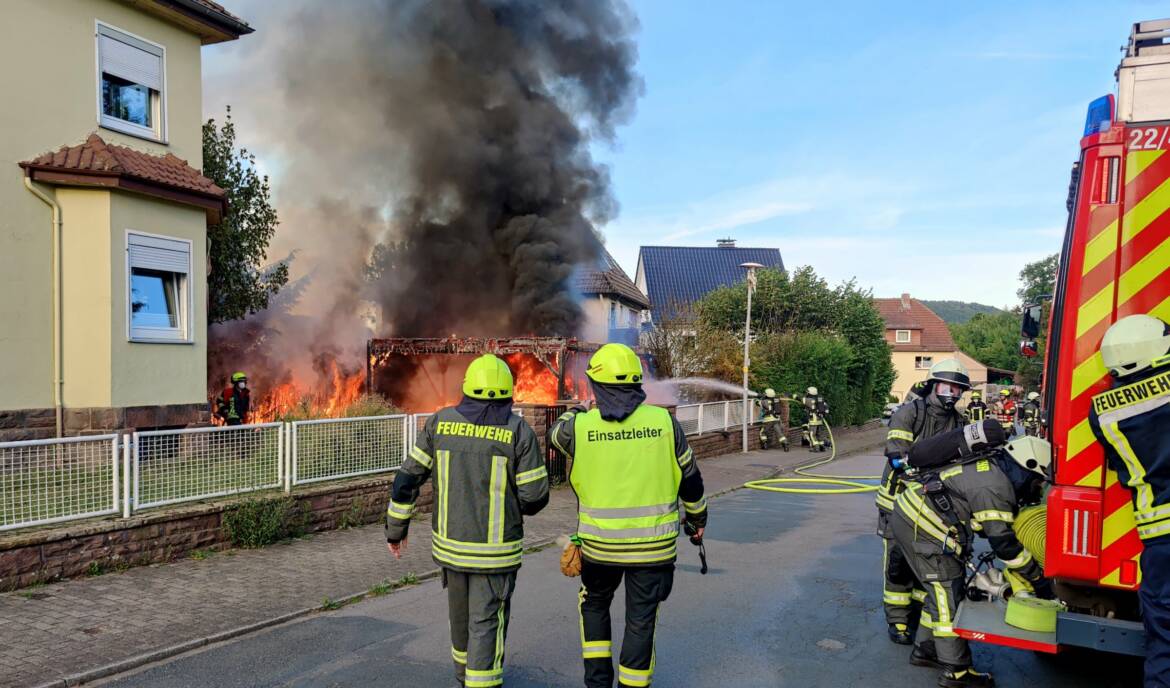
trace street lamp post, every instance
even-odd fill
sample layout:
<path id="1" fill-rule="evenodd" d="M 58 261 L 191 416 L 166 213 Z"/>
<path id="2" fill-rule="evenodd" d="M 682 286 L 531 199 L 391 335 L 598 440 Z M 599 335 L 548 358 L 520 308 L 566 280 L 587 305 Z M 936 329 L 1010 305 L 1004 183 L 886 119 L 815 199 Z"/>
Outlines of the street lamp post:
<path id="1" fill-rule="evenodd" d="M 744 341 L 743 372 L 743 399 L 742 422 L 742 452 L 747 454 L 749 450 L 748 441 L 748 430 L 750 422 L 749 389 L 750 344 L 751 312 L 752 295 L 756 285 L 756 269 L 764 267 L 761 263 L 747 262 L 739 266 L 747 270 L 747 299 Z"/>

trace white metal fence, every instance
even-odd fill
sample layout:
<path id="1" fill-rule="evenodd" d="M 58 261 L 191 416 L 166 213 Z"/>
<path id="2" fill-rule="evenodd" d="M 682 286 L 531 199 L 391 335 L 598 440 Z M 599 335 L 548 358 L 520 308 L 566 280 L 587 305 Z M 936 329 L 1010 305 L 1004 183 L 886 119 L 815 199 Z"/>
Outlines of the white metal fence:
<path id="1" fill-rule="evenodd" d="M 743 406 L 742 400 L 735 400 L 686 405 L 681 405 L 676 408 L 676 418 L 686 434 L 691 435 L 727 429 L 742 426 Z M 759 402 L 754 399 L 749 399 L 749 423 L 759 419 Z"/>
<path id="2" fill-rule="evenodd" d="M 291 465 L 290 476 L 292 485 L 302 484 L 390 471 L 400 467 L 411 447 L 414 429 L 419 427 L 417 418 L 407 415 L 385 416 L 297 421 L 290 424 L 291 442 L 290 459 Z"/>
<path id="3" fill-rule="evenodd" d="M 121 501 L 119 442 L 117 435 L 101 435 L 89 437 L 0 443 L 0 530 L 5 530 L 115 513 L 119 512 Z"/>
<path id="4" fill-rule="evenodd" d="M 132 446 L 132 509 L 139 509 L 279 487 L 283 484 L 284 450 L 284 423 L 276 423 L 143 432 L 134 432 Z"/>
<path id="5" fill-rule="evenodd" d="M 160 506 L 283 487 L 286 492 L 296 485 L 395 471 L 403 463 L 430 413 L 142 432 L 124 436 L 115 435 L 0 443 L 0 531 L 112 514 L 129 517 L 132 513 Z M 733 428 L 741 424 L 742 401 L 730 401 L 678 406 L 676 416 L 687 435 Z M 758 417 L 758 403 L 751 401 L 751 419 Z"/>

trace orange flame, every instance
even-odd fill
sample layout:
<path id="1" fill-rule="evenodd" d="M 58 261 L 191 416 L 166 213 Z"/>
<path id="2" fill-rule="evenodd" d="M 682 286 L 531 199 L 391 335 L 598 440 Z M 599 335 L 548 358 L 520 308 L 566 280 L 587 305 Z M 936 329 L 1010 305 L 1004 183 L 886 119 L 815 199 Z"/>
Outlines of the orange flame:
<path id="1" fill-rule="evenodd" d="M 516 353 L 503 356 L 512 371 L 514 379 L 514 400 L 519 403 L 552 404 L 558 400 L 558 379 L 553 373 L 531 354 Z"/>
<path id="2" fill-rule="evenodd" d="M 348 407 L 360 398 L 364 390 L 365 376 L 363 372 L 346 374 L 336 362 L 332 362 L 326 379 L 314 386 L 299 380 L 281 383 L 268 390 L 261 390 L 261 396 L 254 397 L 248 420 L 249 424 L 271 422 L 291 415 L 312 418 L 331 418 L 340 417 Z M 213 418 L 213 424 L 223 424 L 218 419 Z"/>

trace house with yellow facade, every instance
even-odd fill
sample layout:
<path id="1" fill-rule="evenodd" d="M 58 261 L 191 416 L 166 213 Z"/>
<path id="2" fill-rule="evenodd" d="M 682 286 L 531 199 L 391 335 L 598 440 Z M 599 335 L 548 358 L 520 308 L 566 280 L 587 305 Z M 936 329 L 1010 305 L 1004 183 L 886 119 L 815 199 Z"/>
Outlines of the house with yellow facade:
<path id="1" fill-rule="evenodd" d="M 207 226 L 218 222 L 226 207 L 224 191 L 202 175 L 201 46 L 237 39 L 253 29 L 212 0 L 7 0 L 0 28 L 0 54 L 6 67 L 0 78 L 0 259 L 0 441 L 93 433 L 129 428 L 179 427 L 207 422 Z"/>
<path id="2" fill-rule="evenodd" d="M 967 369 L 974 388 L 985 392 L 991 374 L 997 382 L 1004 376 L 1012 377 L 1014 373 L 989 367 L 958 349 L 952 337 L 946 322 L 921 301 L 904 292 L 899 298 L 875 298 L 874 302 L 885 323 L 885 334 L 892 351 L 892 360 L 897 376 L 890 393 L 900 401 L 904 400 L 912 385 L 927 378 L 933 363 L 949 358 L 958 358 Z"/>

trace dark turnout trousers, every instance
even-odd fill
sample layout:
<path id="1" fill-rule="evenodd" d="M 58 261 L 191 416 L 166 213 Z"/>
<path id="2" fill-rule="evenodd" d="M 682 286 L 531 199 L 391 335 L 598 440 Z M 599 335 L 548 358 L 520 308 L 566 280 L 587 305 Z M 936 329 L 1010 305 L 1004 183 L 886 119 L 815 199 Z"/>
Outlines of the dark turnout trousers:
<path id="1" fill-rule="evenodd" d="M 510 599 L 515 588 L 516 572 L 493 574 L 466 573 L 444 568 L 443 581 L 448 593 L 452 654 L 458 680 L 469 688 L 484 688 L 502 685 L 505 640 L 510 611 Z"/>
<path id="2" fill-rule="evenodd" d="M 1147 643 L 1144 684 L 1145 688 L 1170 688 L 1170 535 L 1143 541 L 1144 549 L 1141 556 L 1142 581 L 1139 594 Z"/>
<path id="3" fill-rule="evenodd" d="M 659 566 L 629 567 L 603 565 L 584 560 L 582 564 L 582 585 L 579 595 L 581 641 L 585 667 L 585 685 L 589 688 L 609 688 L 613 685 L 612 638 L 610 607 L 617 588 L 625 577 L 626 611 L 625 630 L 618 667 L 618 685 L 643 688 L 651 685 L 654 667 L 654 644 L 659 604 L 667 599 L 672 589 L 674 569 L 673 563 Z"/>
<path id="4" fill-rule="evenodd" d="M 887 624 L 901 624 L 910 627 L 918 623 L 925 595 L 905 555 L 894 539 L 883 537 L 883 605 Z"/>
<path id="5" fill-rule="evenodd" d="M 950 667 L 965 668 L 971 666 L 971 654 L 968 643 L 954 631 L 953 624 L 959 602 L 963 599 L 965 586 L 964 565 L 958 557 L 949 553 L 926 553 L 915 549 L 916 534 L 914 526 L 896 515 L 890 519 L 897 543 L 904 554 L 914 576 L 924 588 L 926 593 L 915 644 L 919 646 L 933 639 L 939 662 Z"/>

